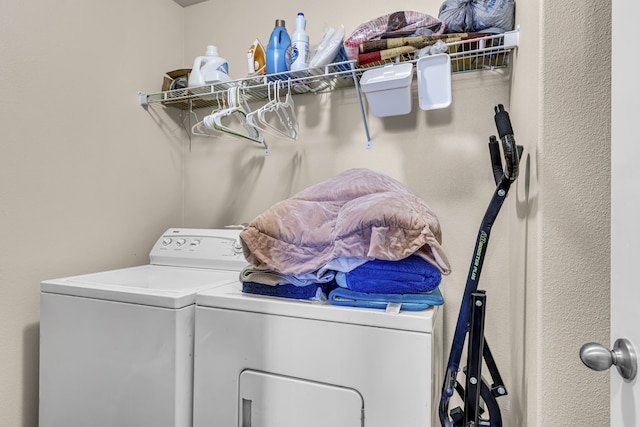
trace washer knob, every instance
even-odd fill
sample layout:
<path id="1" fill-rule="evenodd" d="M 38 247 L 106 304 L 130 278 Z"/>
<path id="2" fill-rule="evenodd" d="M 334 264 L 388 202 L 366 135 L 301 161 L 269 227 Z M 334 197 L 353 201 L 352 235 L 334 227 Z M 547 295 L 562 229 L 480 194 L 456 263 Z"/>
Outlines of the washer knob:
<path id="1" fill-rule="evenodd" d="M 241 253 L 242 251 L 242 244 L 239 238 L 235 240 L 234 239 L 233 247 L 234 253 Z"/>

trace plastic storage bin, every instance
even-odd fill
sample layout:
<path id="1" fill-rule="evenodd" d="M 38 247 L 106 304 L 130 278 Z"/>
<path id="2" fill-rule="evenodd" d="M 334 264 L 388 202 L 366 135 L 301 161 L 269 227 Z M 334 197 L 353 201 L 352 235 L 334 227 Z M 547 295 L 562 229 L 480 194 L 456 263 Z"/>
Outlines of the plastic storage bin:
<path id="1" fill-rule="evenodd" d="M 419 58 L 416 64 L 416 70 L 418 85 L 418 95 L 420 108 L 423 110 L 429 110 L 449 107 L 452 101 L 451 78 L 451 59 L 447 53 L 436 54 Z"/>
<path id="2" fill-rule="evenodd" d="M 372 114 L 377 117 L 383 117 L 407 114 L 411 112 L 412 105 L 411 88 L 411 83 L 413 75 L 413 63 L 387 65 L 383 67 L 365 71 L 360 80 L 360 84 L 366 96 Z"/>

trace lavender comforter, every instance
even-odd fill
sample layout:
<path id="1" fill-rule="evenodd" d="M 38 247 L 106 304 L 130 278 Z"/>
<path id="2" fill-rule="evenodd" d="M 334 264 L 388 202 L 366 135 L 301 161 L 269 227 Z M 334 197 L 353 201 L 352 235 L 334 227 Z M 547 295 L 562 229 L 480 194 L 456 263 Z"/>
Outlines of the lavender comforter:
<path id="1" fill-rule="evenodd" d="M 441 244 L 441 229 L 437 217 L 424 201 L 414 195 L 401 183 L 383 174 L 366 169 L 350 169 L 334 177 L 305 189 L 291 197 L 275 204 L 250 222 L 240 234 L 244 255 L 248 262 L 257 267 L 270 269 L 285 274 L 299 275 L 315 272 L 330 260 L 341 257 L 352 257 L 364 259 L 399 260 L 415 254 L 430 262 L 444 274 L 449 274 L 450 266 Z"/>

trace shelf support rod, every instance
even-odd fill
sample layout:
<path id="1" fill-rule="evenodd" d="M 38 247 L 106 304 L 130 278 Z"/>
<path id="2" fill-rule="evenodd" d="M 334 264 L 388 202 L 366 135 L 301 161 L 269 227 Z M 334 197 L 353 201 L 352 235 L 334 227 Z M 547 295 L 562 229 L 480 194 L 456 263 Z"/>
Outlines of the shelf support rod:
<path id="1" fill-rule="evenodd" d="M 357 74 L 355 69 L 353 61 L 350 65 L 355 88 L 359 103 L 362 119 L 366 136 L 366 149 L 370 149 L 372 145 L 366 115 L 364 109 L 364 107 Z"/>

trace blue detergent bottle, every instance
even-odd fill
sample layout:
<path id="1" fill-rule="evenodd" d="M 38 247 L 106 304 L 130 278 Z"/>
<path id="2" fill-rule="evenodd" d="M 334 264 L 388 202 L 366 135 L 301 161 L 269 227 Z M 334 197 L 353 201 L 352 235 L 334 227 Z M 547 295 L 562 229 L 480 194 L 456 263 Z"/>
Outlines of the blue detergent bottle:
<path id="1" fill-rule="evenodd" d="M 285 21 L 280 19 L 275 21 L 275 27 L 271 34 L 266 53 L 266 70 L 267 74 L 285 72 L 289 70 L 289 65 L 286 57 L 288 49 L 291 43 L 291 39 L 285 27 Z"/>

